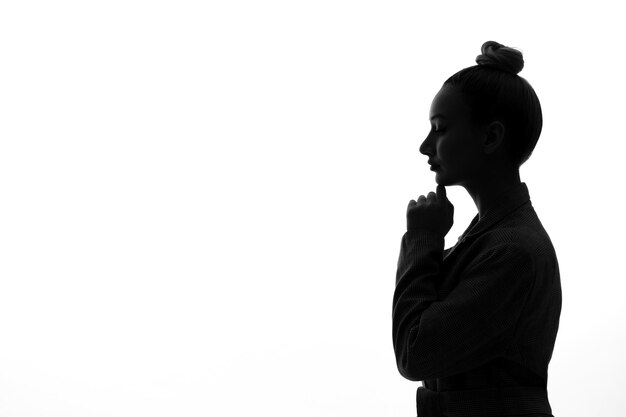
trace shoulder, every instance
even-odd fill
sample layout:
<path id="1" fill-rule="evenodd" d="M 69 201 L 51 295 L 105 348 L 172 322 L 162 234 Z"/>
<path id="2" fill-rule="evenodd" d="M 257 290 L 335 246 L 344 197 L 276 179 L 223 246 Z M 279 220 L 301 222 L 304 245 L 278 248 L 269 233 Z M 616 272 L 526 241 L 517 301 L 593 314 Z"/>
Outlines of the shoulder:
<path id="1" fill-rule="evenodd" d="M 549 236 L 531 205 L 514 213 L 477 238 L 476 243 L 484 248 L 499 248 L 502 250 L 507 249 L 507 252 L 514 251 L 539 263 L 544 261 L 552 263 L 556 261 L 556 256 L 555 251 Z"/>

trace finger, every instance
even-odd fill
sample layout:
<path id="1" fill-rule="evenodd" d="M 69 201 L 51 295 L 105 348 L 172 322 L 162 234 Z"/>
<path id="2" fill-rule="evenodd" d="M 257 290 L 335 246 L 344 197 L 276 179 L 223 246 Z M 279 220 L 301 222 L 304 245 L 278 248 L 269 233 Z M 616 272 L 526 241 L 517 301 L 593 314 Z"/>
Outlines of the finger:
<path id="1" fill-rule="evenodd" d="M 444 200 L 447 199 L 447 193 L 445 188 L 446 187 L 440 184 L 437 187 L 437 197 Z"/>
<path id="2" fill-rule="evenodd" d="M 424 202 L 426 201 L 426 197 L 424 195 L 420 195 L 417 201 L 419 203 Z"/>
<path id="3" fill-rule="evenodd" d="M 434 192 L 432 192 L 432 191 L 428 193 L 428 195 L 427 200 L 430 201 L 435 201 L 437 196 Z"/>
<path id="4" fill-rule="evenodd" d="M 415 205 L 417 204 L 415 200 L 410 200 L 410 202 L 408 204 L 407 209 L 409 209 Z"/>

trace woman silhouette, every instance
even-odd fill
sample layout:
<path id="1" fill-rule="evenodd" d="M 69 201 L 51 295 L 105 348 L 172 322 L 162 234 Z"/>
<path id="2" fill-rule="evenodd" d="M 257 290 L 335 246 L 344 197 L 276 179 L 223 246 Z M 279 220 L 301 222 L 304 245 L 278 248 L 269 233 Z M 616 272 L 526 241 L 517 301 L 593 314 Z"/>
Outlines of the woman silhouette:
<path id="1" fill-rule="evenodd" d="M 423 381 L 417 392 L 417 416 L 496 417 L 519 415 L 530 416 L 553 416 L 547 394 L 547 372 L 557 333 L 561 308 L 561 289 L 558 262 L 553 246 L 530 201 L 527 185 L 520 181 L 519 168 L 530 156 L 539 138 L 542 126 L 542 114 L 539 101 L 531 85 L 518 75 L 524 64 L 521 52 L 489 40 L 484 44 L 474 66 L 461 70 L 448 79 L 433 100 L 430 111 L 432 129 L 420 147 L 436 175 L 437 191 L 410 201 L 407 211 L 407 231 L 402 237 L 393 302 L 393 344 L 399 373 L 409 380 Z M 453 224 L 453 205 L 447 200 L 445 186 L 462 185 L 475 202 L 478 212 L 454 247 L 444 250 L 444 238 Z"/>

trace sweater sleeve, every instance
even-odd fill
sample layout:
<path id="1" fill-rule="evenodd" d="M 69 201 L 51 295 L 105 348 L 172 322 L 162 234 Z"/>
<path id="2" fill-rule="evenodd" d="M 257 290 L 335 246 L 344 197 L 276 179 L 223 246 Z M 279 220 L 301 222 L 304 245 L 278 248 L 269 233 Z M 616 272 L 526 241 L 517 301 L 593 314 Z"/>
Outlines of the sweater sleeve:
<path id="1" fill-rule="evenodd" d="M 436 283 L 440 279 L 443 260 L 443 237 L 434 235 L 430 232 L 408 232 L 403 236 L 396 278 L 396 286 L 393 298 L 392 324 L 394 349 L 399 372 L 406 378 L 414 381 L 446 377 L 472 369 L 504 353 L 513 338 L 516 325 L 534 281 L 533 260 L 529 250 L 518 244 L 508 242 L 497 245 L 483 251 L 463 270 L 456 286 L 444 299 L 437 299 Z"/>

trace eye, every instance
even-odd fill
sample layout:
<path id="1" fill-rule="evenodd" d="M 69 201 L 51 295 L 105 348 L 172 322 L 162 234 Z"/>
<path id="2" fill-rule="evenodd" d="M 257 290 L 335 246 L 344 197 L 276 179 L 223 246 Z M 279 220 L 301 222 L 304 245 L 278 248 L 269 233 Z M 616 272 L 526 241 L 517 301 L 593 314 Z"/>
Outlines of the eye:
<path id="1" fill-rule="evenodd" d="M 441 133 L 445 131 L 444 127 L 440 126 L 432 126 L 432 131 L 436 133 Z"/>

